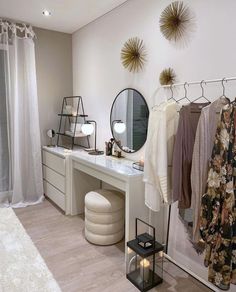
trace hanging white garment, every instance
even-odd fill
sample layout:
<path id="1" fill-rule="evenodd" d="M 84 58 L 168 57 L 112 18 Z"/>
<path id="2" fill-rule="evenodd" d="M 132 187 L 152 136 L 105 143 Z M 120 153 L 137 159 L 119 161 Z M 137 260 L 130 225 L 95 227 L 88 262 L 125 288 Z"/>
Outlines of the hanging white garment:
<path id="1" fill-rule="evenodd" d="M 7 132 L 7 144 L 5 143 L 4 153 L 8 156 L 8 160 L 1 160 L 0 162 L 5 164 L 6 169 L 8 169 L 7 178 L 5 173 L 4 182 L 9 185 L 0 186 L 0 206 L 22 207 L 43 201 L 43 190 L 41 160 L 41 150 L 39 120 L 35 57 L 34 37 L 34 33 L 31 27 L 23 24 L 21 25 L 2 20 L 0 20 L 0 51 L 2 51 L 2 55 L 4 67 L 2 73 L 4 77 L 5 88 L 1 103 L 5 103 L 6 113 L 6 125 L 0 124 L 0 129 L 4 127 Z M 3 144 L 0 138 L 0 149 Z M 2 176 L 0 183 L 4 180 Z M 4 174 L 0 170 L 0 175 Z"/>
<path id="2" fill-rule="evenodd" d="M 171 199 L 171 168 L 173 151 L 174 139 L 177 130 L 178 122 L 178 109 L 179 107 L 175 101 L 167 101 L 158 106 L 153 108 L 150 114 L 147 139 L 145 153 L 144 181 L 145 183 L 145 203 L 152 211 L 158 212 L 163 204 L 170 204 L 172 200 Z"/>

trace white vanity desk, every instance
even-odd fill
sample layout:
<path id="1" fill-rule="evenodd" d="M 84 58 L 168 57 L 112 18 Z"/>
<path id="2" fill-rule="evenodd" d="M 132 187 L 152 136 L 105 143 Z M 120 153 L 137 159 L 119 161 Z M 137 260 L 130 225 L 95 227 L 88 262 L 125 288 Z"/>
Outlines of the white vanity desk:
<path id="1" fill-rule="evenodd" d="M 118 189 L 124 193 L 125 197 L 125 240 L 127 241 L 134 238 L 135 228 L 135 217 L 148 221 L 148 209 L 145 205 L 144 200 L 144 192 L 143 173 L 132 168 L 133 161 L 127 160 L 129 159 L 101 156 L 94 156 L 90 155 L 83 150 L 77 150 L 70 153 L 65 151 L 60 147 L 51 148 L 43 146 L 44 193 L 64 211 L 66 215 L 75 215 L 84 213 L 84 197 L 87 192 L 101 188 L 101 184 L 105 188 L 107 188 L 106 184 Z"/>
<path id="2" fill-rule="evenodd" d="M 97 189 L 101 187 L 100 184 L 101 181 L 122 191 L 125 196 L 125 240 L 127 241 L 134 238 L 135 230 L 135 218 L 138 217 L 144 220 L 148 220 L 148 209 L 144 203 L 144 192 L 143 173 L 132 168 L 132 161 L 129 160 L 103 156 L 93 156 L 89 155 L 83 151 L 74 153 L 69 156 L 69 168 L 71 171 L 70 176 L 70 187 L 67 205 L 70 211 L 69 213 L 72 215 L 84 213 L 84 196 L 88 191 Z"/>

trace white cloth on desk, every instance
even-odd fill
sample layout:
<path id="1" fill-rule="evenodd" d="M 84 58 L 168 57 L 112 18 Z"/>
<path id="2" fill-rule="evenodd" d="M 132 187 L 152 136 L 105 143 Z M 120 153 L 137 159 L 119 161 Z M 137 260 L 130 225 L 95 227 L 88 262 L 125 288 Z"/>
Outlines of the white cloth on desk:
<path id="1" fill-rule="evenodd" d="M 179 116 L 178 111 L 179 107 L 175 101 L 171 100 L 163 103 L 157 107 L 153 108 L 150 114 L 145 154 L 144 178 L 145 186 L 145 203 L 152 211 L 159 211 L 163 203 L 167 204 L 171 203 L 171 168 L 173 151 L 174 139 L 177 129 Z"/>

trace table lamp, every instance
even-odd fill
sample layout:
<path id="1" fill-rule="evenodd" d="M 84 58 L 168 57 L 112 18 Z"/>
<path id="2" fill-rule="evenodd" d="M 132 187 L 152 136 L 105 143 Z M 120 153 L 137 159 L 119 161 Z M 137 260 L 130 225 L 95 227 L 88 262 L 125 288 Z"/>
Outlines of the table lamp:
<path id="1" fill-rule="evenodd" d="M 97 140 L 97 125 L 96 121 L 92 120 L 87 120 L 82 126 L 81 128 L 82 132 L 86 135 L 91 135 L 94 131 L 94 127 L 95 129 L 95 136 L 94 151 L 89 151 L 88 154 L 93 155 L 100 155 L 104 154 L 104 151 L 101 151 L 97 150 L 96 144 Z M 95 124 L 95 128 L 94 126 Z"/>

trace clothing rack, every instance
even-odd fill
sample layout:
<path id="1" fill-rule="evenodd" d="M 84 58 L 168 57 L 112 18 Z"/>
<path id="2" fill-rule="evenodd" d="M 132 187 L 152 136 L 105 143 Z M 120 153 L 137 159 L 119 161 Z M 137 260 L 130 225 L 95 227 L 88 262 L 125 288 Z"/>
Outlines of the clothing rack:
<path id="1" fill-rule="evenodd" d="M 226 83 L 230 81 L 236 81 L 236 77 L 227 77 L 229 78 L 223 77 L 225 78 L 212 79 L 197 81 L 193 81 L 187 82 L 177 83 L 166 85 L 159 86 L 156 92 L 155 93 L 160 90 L 159 89 L 165 88 L 170 89 L 172 93 L 172 99 L 173 97 L 173 88 L 175 87 L 179 87 L 183 86 L 185 91 L 185 97 L 183 97 L 188 99 L 187 96 L 186 92 L 187 92 L 186 86 L 193 85 L 200 85 L 202 89 L 202 93 L 203 91 L 203 84 L 208 85 L 206 84 L 217 83 L 221 83 L 221 84 L 223 88 L 223 97 L 225 92 L 225 88 L 224 83 Z M 197 275 L 193 272 L 176 262 L 172 258 L 168 256 L 169 238 L 170 222 L 172 207 L 173 206 L 169 205 L 168 210 L 167 231 L 166 237 L 165 252 L 165 257 L 175 265 L 193 277 L 199 281 L 204 285 L 209 288 L 212 289 L 212 287 L 210 287 L 209 283 L 202 279 Z M 203 93 L 201 97 L 205 97 Z M 179 99 L 182 100 L 182 99 L 183 98 Z"/>
<path id="2" fill-rule="evenodd" d="M 220 83 L 231 81 L 235 81 L 236 79 L 236 77 L 228 77 L 230 78 L 214 79 L 204 80 L 198 81 L 194 81 L 181 83 L 177 83 L 168 85 L 163 85 L 158 88 L 167 88 L 183 86 L 190 85 L 200 85 L 204 83 L 206 84 L 215 83 L 222 82 Z"/>
<path id="3" fill-rule="evenodd" d="M 164 88 L 168 88 L 172 90 L 173 87 L 177 87 L 184 86 L 184 87 L 186 91 L 186 85 L 200 85 L 202 88 L 202 84 L 204 83 L 206 84 L 217 83 L 221 82 L 221 83 L 224 88 L 224 82 L 232 81 L 236 81 L 236 77 L 223 77 L 225 78 L 212 79 L 197 81 L 193 81 L 181 83 L 176 83 L 167 85 L 163 85 L 158 88 L 159 89 Z M 167 230 L 166 247 L 166 254 L 168 251 L 168 245 L 170 221 L 171 205 L 169 207 L 168 221 Z"/>

